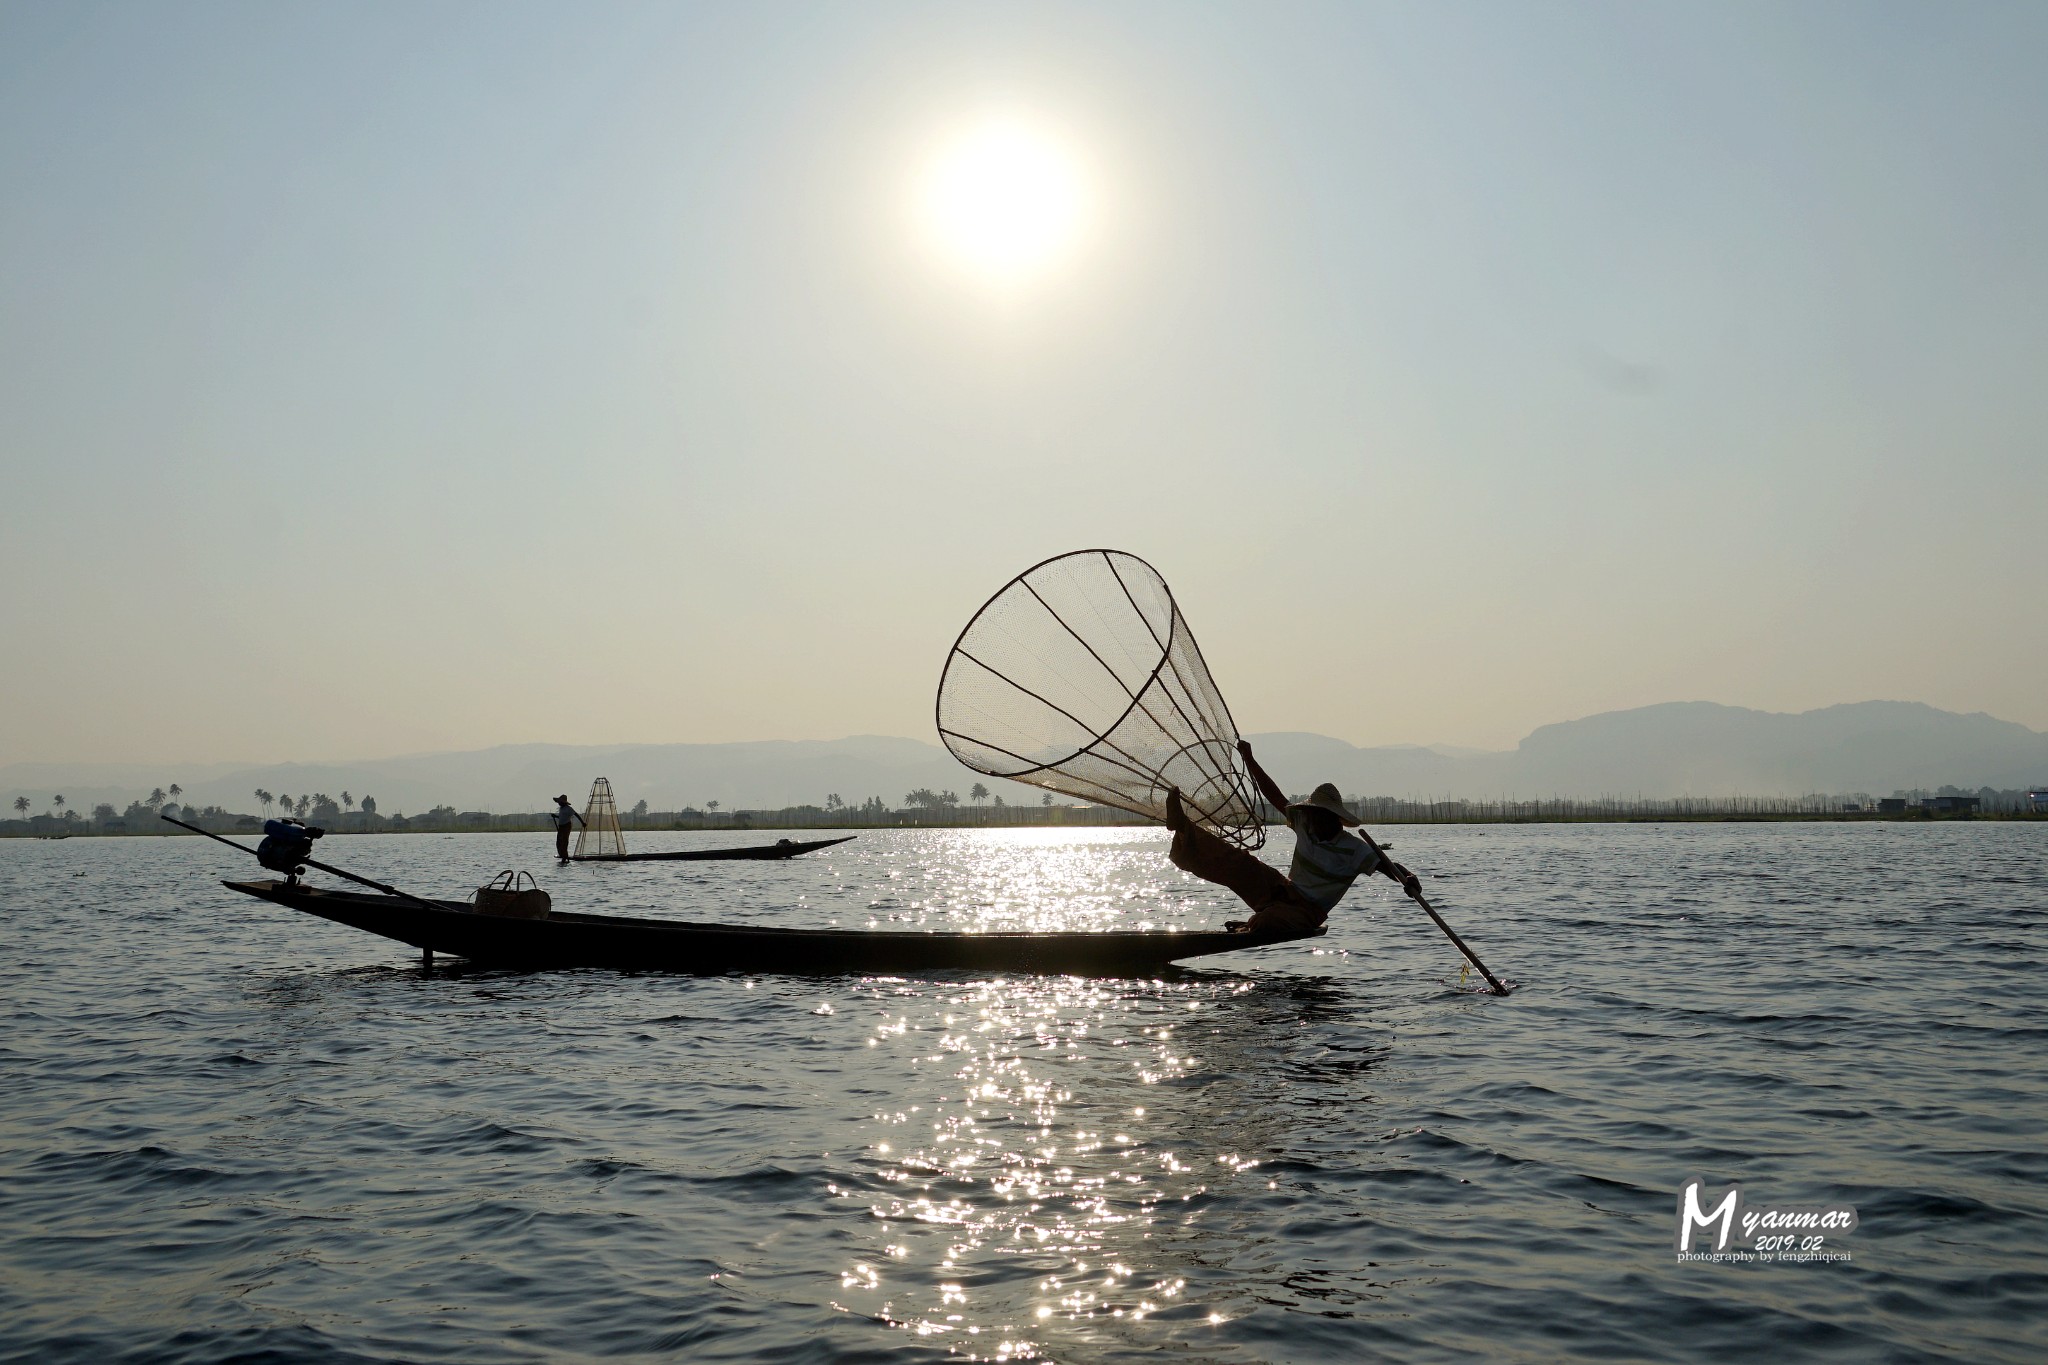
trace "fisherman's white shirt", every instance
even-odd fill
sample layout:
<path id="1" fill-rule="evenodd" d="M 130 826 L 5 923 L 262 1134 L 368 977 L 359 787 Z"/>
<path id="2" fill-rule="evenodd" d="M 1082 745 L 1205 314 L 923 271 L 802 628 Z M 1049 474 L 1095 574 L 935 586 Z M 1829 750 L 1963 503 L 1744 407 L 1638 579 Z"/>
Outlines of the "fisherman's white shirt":
<path id="1" fill-rule="evenodd" d="M 1305 811 L 1294 811 L 1288 818 L 1297 838 L 1289 879 L 1301 894 L 1325 913 L 1333 909 L 1358 877 L 1375 870 L 1381 855 L 1369 844 L 1346 830 L 1327 840 L 1316 840 L 1308 833 L 1311 816 Z"/>

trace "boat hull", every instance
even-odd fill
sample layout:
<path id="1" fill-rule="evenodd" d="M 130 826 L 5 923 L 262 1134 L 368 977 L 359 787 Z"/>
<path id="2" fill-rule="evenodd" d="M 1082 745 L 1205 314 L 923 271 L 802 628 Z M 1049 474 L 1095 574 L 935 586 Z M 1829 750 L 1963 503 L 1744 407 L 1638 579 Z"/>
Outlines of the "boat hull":
<path id="1" fill-rule="evenodd" d="M 319 889 L 268 881 L 224 881 L 229 889 L 434 953 L 520 969 L 589 968 L 690 973 L 893 974 L 943 970 L 1113 976 L 1151 976 L 1182 960 L 1292 940 L 1221 932 L 986 933 L 982 934 L 756 928 L 555 912 L 545 919 L 515 919 L 478 913 L 462 902 L 436 901 L 419 904 L 395 897 Z"/>
<path id="2" fill-rule="evenodd" d="M 857 836 L 845 836 L 827 840 L 717 849 L 638 853 L 602 856 L 572 856 L 568 861 L 593 863 L 673 861 L 747 860 L 777 860 L 791 858 L 850 841 Z"/>

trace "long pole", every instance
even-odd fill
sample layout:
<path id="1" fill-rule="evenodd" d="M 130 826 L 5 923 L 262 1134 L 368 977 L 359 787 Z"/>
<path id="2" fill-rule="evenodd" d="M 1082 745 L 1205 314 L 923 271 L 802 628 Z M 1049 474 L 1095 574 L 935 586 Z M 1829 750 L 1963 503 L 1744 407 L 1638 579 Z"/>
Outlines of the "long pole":
<path id="1" fill-rule="evenodd" d="M 1469 947 L 1418 891 L 1412 897 L 1461 952 L 1482 974 L 1491 986 L 1495 994 L 1503 996 L 1509 994 L 1509 989 L 1490 972 Z"/>
<path id="2" fill-rule="evenodd" d="M 387 885 L 309 858 L 299 860 L 310 866 L 430 910 L 446 910 L 445 906 L 438 905 Z M 257 851 L 242 843 L 211 832 L 178 819 L 160 814 L 161 819 L 255 856 Z"/>
<path id="3" fill-rule="evenodd" d="M 1417 889 L 1410 897 L 1423 909 L 1470 963 L 1479 970 L 1497 995 L 1505 996 L 1510 993 L 1508 988 L 1485 967 L 1478 957 Z M 1375 841 L 1362 827 L 1355 832 L 1368 844 L 1382 854 L 1382 867 L 1392 860 L 1385 859 L 1384 846 Z"/>

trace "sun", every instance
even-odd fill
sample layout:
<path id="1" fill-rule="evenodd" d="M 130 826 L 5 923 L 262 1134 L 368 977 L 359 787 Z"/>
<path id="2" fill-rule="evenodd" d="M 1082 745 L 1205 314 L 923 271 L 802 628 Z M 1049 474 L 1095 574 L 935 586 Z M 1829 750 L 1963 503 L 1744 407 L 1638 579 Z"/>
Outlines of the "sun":
<path id="1" fill-rule="evenodd" d="M 987 118 L 943 143 L 923 168 L 915 201 L 921 231 L 944 259 L 985 283 L 1007 287 L 1027 283 L 1072 256 L 1087 229 L 1090 208 L 1088 188 L 1080 159 L 1054 135 L 1019 118 Z"/>

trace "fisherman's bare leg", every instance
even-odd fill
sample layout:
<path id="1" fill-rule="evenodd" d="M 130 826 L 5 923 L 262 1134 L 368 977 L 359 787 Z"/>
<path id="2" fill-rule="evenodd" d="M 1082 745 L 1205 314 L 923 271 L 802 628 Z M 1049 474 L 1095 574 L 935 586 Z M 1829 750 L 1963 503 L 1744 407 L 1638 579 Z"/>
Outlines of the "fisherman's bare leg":
<path id="1" fill-rule="evenodd" d="M 1185 813 L 1176 790 L 1167 796 L 1167 823 L 1174 832 L 1169 859 L 1184 871 L 1234 892 L 1254 913 L 1245 930 L 1255 934 L 1304 934 L 1319 928 L 1325 916 L 1306 901 L 1280 871 L 1195 824 Z"/>

